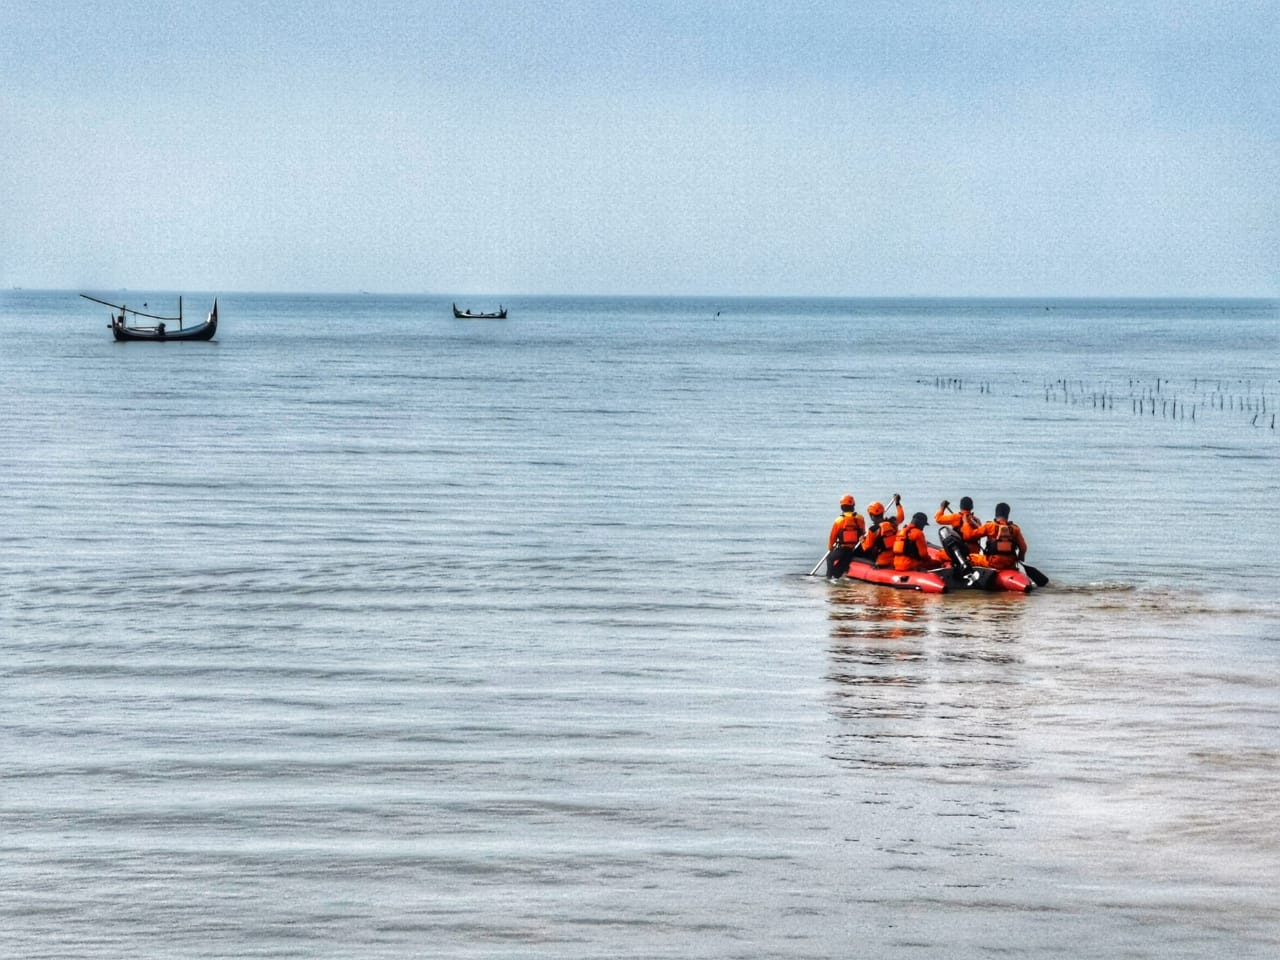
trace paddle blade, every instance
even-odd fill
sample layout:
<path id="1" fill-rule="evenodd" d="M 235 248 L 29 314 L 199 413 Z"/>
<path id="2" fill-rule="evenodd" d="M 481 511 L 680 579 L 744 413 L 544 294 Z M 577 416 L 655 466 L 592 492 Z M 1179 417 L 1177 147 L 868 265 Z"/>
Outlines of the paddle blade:
<path id="1" fill-rule="evenodd" d="M 1046 586 L 1049 582 L 1049 578 L 1045 575 L 1037 568 L 1023 562 L 1022 566 L 1027 575 L 1037 587 L 1041 587 Z"/>

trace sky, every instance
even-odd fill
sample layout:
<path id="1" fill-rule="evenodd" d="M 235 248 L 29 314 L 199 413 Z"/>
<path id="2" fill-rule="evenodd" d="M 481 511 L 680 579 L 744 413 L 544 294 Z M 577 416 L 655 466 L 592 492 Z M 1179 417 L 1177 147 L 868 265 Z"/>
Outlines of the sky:
<path id="1" fill-rule="evenodd" d="M 0 0 L 0 287 L 77 289 L 726 296 L 1280 296 L 1280 4 L 1270 0 L 1079 2 L 1007 0 L 941 2 L 529 0 L 177 0 Z"/>

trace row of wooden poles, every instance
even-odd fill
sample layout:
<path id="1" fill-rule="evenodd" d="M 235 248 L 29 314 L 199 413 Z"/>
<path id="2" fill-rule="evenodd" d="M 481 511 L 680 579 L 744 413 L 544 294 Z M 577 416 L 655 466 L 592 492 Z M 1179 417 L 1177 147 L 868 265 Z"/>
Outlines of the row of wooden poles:
<path id="1" fill-rule="evenodd" d="M 963 378 L 951 377 L 936 377 L 934 383 L 935 387 L 939 389 L 945 389 L 957 391 L 963 391 L 966 387 L 966 382 Z M 989 381 L 978 381 L 975 386 L 979 393 L 992 393 L 993 391 Z"/>
<path id="2" fill-rule="evenodd" d="M 1157 377 L 1153 382 L 1129 379 L 1127 394 L 1118 395 L 1112 387 L 1098 388 L 1081 380 L 1060 379 L 1044 385 L 1045 402 L 1062 403 L 1104 409 L 1115 409 L 1117 399 L 1135 415 L 1158 416 L 1166 419 L 1197 420 L 1197 415 L 1206 411 L 1237 412 L 1250 415 L 1250 426 L 1275 429 L 1277 408 L 1280 404 L 1260 384 L 1256 390 L 1253 381 L 1224 382 L 1220 380 L 1192 380 L 1190 399 L 1173 391 L 1173 381 Z"/>
<path id="3" fill-rule="evenodd" d="M 1193 421 L 1205 411 L 1236 412 L 1250 416 L 1250 426 L 1275 429 L 1280 402 L 1274 394 L 1268 395 L 1266 386 L 1250 380 L 1232 382 L 1197 378 L 1192 381 L 1190 400 L 1175 392 L 1174 381 L 1159 376 L 1153 381 L 1129 378 L 1127 393 L 1120 393 L 1110 385 L 1099 387 L 1081 380 L 1060 379 L 1044 384 L 1044 401 L 1105 410 L 1128 407 L 1134 415 Z M 933 383 L 936 389 L 954 391 L 976 388 L 979 393 L 988 394 L 993 392 L 990 381 L 968 382 L 958 377 L 935 377 Z"/>

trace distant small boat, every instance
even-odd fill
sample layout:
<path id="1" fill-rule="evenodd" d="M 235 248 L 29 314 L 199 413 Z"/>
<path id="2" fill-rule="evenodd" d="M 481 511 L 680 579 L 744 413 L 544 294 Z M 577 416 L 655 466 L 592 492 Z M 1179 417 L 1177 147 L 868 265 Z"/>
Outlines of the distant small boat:
<path id="1" fill-rule="evenodd" d="M 182 298 L 179 297 L 178 317 L 165 317 L 146 313 L 81 293 L 82 298 L 111 307 L 114 311 L 108 324 L 116 341 L 209 341 L 215 336 L 218 322 L 218 306 L 216 298 L 207 319 L 203 323 L 190 327 L 183 327 Z M 155 320 L 155 324 L 151 326 L 134 325 L 128 322 L 129 316 Z M 177 322 L 177 330 L 169 328 L 169 324 Z"/>
<path id="2" fill-rule="evenodd" d="M 459 310 L 455 302 L 453 305 L 453 314 L 455 318 L 479 319 L 507 319 L 507 312 L 506 308 L 500 306 L 498 311 L 494 312 L 474 312 L 470 310 Z"/>

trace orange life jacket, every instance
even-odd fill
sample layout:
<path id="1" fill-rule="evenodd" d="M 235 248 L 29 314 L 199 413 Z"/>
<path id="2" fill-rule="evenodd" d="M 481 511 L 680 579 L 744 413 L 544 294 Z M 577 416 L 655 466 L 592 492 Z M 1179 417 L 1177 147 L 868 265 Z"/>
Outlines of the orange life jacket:
<path id="1" fill-rule="evenodd" d="M 911 535 L 914 531 L 919 533 L 920 529 L 909 522 L 897 535 L 894 541 L 893 551 L 896 556 L 904 556 L 918 560 L 923 558 L 917 539 Z M 923 540 L 923 533 L 919 539 Z"/>
<path id="2" fill-rule="evenodd" d="M 987 536 L 983 552 L 988 556 L 1004 556 L 1015 560 L 1017 549 L 1017 539 L 1016 532 L 1018 528 L 1008 520 L 997 520 L 991 521 L 995 528 L 994 534 Z"/>
<path id="3" fill-rule="evenodd" d="M 843 515 L 838 522 L 840 525 L 836 540 L 839 545 L 851 547 L 856 546 L 863 534 L 865 529 L 863 519 L 857 512 L 851 512 Z"/>
<path id="4" fill-rule="evenodd" d="M 862 544 L 864 552 L 869 555 L 892 549 L 893 543 L 893 538 L 896 534 L 896 529 L 892 523 L 887 520 L 883 519 L 878 523 L 873 521 L 869 526 Z"/>

